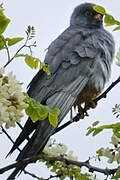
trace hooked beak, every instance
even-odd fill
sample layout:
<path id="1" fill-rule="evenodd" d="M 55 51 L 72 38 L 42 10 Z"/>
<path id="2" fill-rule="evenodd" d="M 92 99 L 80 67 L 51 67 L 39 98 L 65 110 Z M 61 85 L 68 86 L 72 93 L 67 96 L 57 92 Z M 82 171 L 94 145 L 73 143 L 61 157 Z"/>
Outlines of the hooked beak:
<path id="1" fill-rule="evenodd" d="M 103 22 L 102 21 L 103 16 L 102 15 L 98 13 L 99 14 L 94 15 L 94 17 L 93 17 L 95 21 L 99 22 Z"/>

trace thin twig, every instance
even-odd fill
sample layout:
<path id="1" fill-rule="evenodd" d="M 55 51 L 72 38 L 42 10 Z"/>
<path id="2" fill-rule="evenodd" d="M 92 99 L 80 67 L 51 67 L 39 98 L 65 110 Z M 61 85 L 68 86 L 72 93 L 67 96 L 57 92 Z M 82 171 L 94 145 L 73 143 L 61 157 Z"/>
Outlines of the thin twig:
<path id="1" fill-rule="evenodd" d="M 4 42 L 4 38 L 3 41 L 5 45 L 6 51 L 7 49 L 8 60 L 6 64 L 5 63 L 4 68 L 12 62 L 13 60 L 22 49 L 26 47 L 27 49 L 28 47 L 32 56 L 32 51 L 31 47 L 34 46 L 32 47 L 36 47 L 36 41 L 31 45 L 27 45 L 28 40 L 29 42 L 30 34 L 27 34 L 27 37 L 25 42 L 24 45 L 23 45 L 20 47 L 12 58 L 10 58 L 10 53 L 5 41 Z"/>
<path id="2" fill-rule="evenodd" d="M 7 45 L 5 44 L 6 49 L 8 57 L 8 63 L 10 60 L 10 53 Z"/>
<path id="3" fill-rule="evenodd" d="M 0 174 L 2 174 L 7 171 L 16 167 L 18 163 L 17 161 L 16 163 L 14 163 L 5 167 L 0 169 Z"/>
<path id="4" fill-rule="evenodd" d="M 10 141 L 14 144 L 14 141 L 13 140 L 7 132 L 2 126 L 1 129 L 2 127 L 2 132 L 7 136 Z M 18 146 L 17 148 L 19 151 L 20 153 L 21 151 L 19 147 Z M 7 158 L 9 154 L 7 154 L 6 158 Z"/>
<path id="5" fill-rule="evenodd" d="M 3 38 L 3 42 L 4 42 L 7 53 L 8 58 L 8 62 L 9 62 L 11 58 L 10 59 L 10 54 L 9 49 L 4 39 Z"/>
<path id="6" fill-rule="evenodd" d="M 62 175 L 63 174 L 58 174 L 56 175 L 50 175 L 50 177 L 46 179 L 43 180 L 49 180 L 55 178 L 61 177 Z"/>
<path id="7" fill-rule="evenodd" d="M 31 45 L 27 45 L 24 47 L 29 48 L 31 56 L 32 56 L 32 47 L 36 47 L 36 41 Z"/>
<path id="8" fill-rule="evenodd" d="M 25 170 L 24 169 L 24 174 L 27 174 L 34 178 L 38 179 L 39 180 L 40 180 L 40 177 L 36 176 L 36 175 Z"/>
<path id="9" fill-rule="evenodd" d="M 20 47 L 13 57 L 4 65 L 4 68 L 11 63 L 16 56 L 26 45 L 24 43 L 24 45 Z"/>
<path id="10" fill-rule="evenodd" d="M 3 133 L 7 136 L 10 141 L 14 144 L 14 142 L 10 136 L 5 130 L 2 126 L 1 128 Z"/>
<path id="11" fill-rule="evenodd" d="M 21 128 L 19 129 L 23 129 L 22 125 L 21 124 L 17 122 L 17 125 Z"/>
<path id="12" fill-rule="evenodd" d="M 6 52 L 7 50 L 8 61 L 10 61 L 10 53 L 8 47 L 4 38 L 4 37 L 1 36 L 1 38 L 5 46 Z"/>
<path id="13" fill-rule="evenodd" d="M 102 98 L 106 98 L 107 95 L 110 91 L 112 89 L 120 82 L 120 76 L 119 76 L 116 81 L 115 81 L 102 93 L 99 97 L 94 100 L 95 103 L 102 99 Z"/>

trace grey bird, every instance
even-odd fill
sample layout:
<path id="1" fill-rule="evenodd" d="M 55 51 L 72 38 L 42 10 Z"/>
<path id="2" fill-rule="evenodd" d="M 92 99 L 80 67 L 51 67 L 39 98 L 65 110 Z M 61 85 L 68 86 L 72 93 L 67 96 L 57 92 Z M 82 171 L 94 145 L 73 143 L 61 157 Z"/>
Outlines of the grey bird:
<path id="1" fill-rule="evenodd" d="M 92 102 L 102 91 L 106 83 L 109 80 L 111 72 L 111 65 L 113 60 L 114 54 L 114 41 L 112 35 L 104 29 L 103 24 L 103 16 L 95 11 L 94 11 L 93 7 L 95 4 L 88 3 L 84 3 L 76 7 L 73 12 L 70 21 L 70 26 L 56 39 L 52 42 L 48 48 L 44 62 L 48 64 L 52 75 L 48 77 L 44 71 L 40 70 L 30 83 L 28 93 L 30 97 L 34 98 L 38 101 L 47 106 L 51 108 L 57 107 L 60 109 L 59 120 L 59 125 L 63 119 L 73 106 L 77 106 L 80 112 L 81 110 L 81 104 L 83 103 L 87 104 Z M 50 137 L 53 133 L 55 129 L 49 123 L 48 119 L 34 123 L 33 123 L 29 117 L 22 131 L 16 140 L 9 154 L 11 154 L 24 140 L 28 138 L 30 134 L 34 131 L 34 133 L 20 153 L 17 158 L 17 161 L 34 156 L 40 154 L 47 142 Z M 20 169 L 21 168 L 16 168 L 13 173 L 9 176 L 8 180 L 13 179 Z"/>

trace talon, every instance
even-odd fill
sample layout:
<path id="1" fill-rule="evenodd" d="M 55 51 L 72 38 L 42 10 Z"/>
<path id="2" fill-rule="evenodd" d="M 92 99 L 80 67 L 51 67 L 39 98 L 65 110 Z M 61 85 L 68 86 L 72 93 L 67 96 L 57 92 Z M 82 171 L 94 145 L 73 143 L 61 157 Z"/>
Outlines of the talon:
<path id="1" fill-rule="evenodd" d="M 96 108 L 97 104 L 97 102 L 91 101 L 87 103 L 85 103 L 85 109 L 87 110 L 91 108 L 94 108 L 92 109 Z"/>
<path id="2" fill-rule="evenodd" d="M 91 101 L 90 103 L 89 101 L 89 106 L 92 108 L 96 108 L 97 104 L 97 102 Z"/>
<path id="3" fill-rule="evenodd" d="M 78 107 L 78 111 L 79 113 L 80 119 L 84 119 L 85 116 L 89 116 L 88 112 L 87 114 L 87 109 L 86 108 Z"/>
<path id="4" fill-rule="evenodd" d="M 85 116 L 89 116 L 88 112 L 86 110 L 85 115 Z"/>

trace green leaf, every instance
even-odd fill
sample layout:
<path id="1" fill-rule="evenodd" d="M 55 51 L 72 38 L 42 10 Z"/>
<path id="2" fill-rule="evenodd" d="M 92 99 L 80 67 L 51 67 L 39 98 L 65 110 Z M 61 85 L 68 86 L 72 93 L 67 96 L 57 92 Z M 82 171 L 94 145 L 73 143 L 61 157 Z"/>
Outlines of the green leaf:
<path id="1" fill-rule="evenodd" d="M 49 117 L 48 115 L 49 118 L 49 120 L 50 124 L 54 127 L 57 127 L 58 123 L 58 116 L 60 112 L 61 111 L 57 108 L 52 109 L 49 113 Z"/>
<path id="2" fill-rule="evenodd" d="M 53 165 L 48 161 L 46 161 L 46 165 L 48 169 L 49 168 Z"/>
<path id="3" fill-rule="evenodd" d="M 93 134 L 93 136 L 95 136 L 103 130 L 104 129 L 98 128 L 96 128 Z"/>
<path id="4" fill-rule="evenodd" d="M 87 136 L 92 133 L 95 129 L 96 128 L 91 128 L 91 126 L 86 134 L 86 136 Z"/>
<path id="5" fill-rule="evenodd" d="M 39 59 L 37 58 L 31 57 L 33 56 L 26 55 L 25 60 L 26 64 L 30 67 L 36 69 L 37 69 L 39 63 Z"/>
<path id="6" fill-rule="evenodd" d="M 99 124 L 99 121 L 96 121 L 91 125 L 96 126 Z"/>
<path id="7" fill-rule="evenodd" d="M 116 135 L 119 139 L 120 137 L 120 127 L 116 128 L 113 128 L 114 135 Z"/>
<path id="8" fill-rule="evenodd" d="M 26 113 L 29 117 L 30 115 L 31 120 L 34 122 L 36 122 L 38 120 L 43 120 L 47 118 L 48 114 L 47 110 L 45 109 L 47 108 L 42 107 L 42 105 L 37 101 L 31 98 L 29 104 L 29 105 L 26 109 Z"/>
<path id="9" fill-rule="evenodd" d="M 30 26 L 30 24 L 27 28 L 26 32 L 27 36 L 27 39 L 30 40 L 35 37 L 35 30 L 34 26 Z"/>
<path id="10" fill-rule="evenodd" d="M 41 177 L 39 180 L 43 180 L 45 179 Z"/>
<path id="11" fill-rule="evenodd" d="M 49 65 L 48 65 L 44 63 L 40 62 L 40 70 L 44 70 L 42 71 L 46 72 L 46 73 L 49 77 L 51 74 L 50 70 L 49 69 Z"/>
<path id="12" fill-rule="evenodd" d="M 105 149 L 101 148 L 98 150 L 97 149 L 97 154 L 100 156 L 104 155 L 103 154 L 103 150 Z"/>
<path id="13" fill-rule="evenodd" d="M 36 122 L 38 120 L 45 120 L 47 117 L 49 121 L 52 126 L 55 127 L 58 125 L 58 117 L 60 110 L 57 108 L 50 109 L 50 108 L 44 105 L 40 104 L 40 102 L 35 100 L 36 99 L 31 98 L 27 95 L 25 93 L 26 97 L 24 101 L 24 102 L 28 104 L 28 106 L 25 111 L 26 111 L 26 113 L 29 117 L 30 115 L 31 120 L 34 122 Z"/>
<path id="14" fill-rule="evenodd" d="M 117 27 L 113 29 L 113 31 L 120 30 L 120 25 L 118 26 Z"/>
<path id="15" fill-rule="evenodd" d="M 6 38 L 7 43 L 8 41 L 8 46 L 10 46 L 14 45 L 19 42 L 23 40 L 25 38 L 19 37 L 15 37 L 17 38 Z"/>
<path id="16" fill-rule="evenodd" d="M 105 125 L 97 127 L 98 128 L 93 128 L 89 127 L 88 130 L 87 135 L 88 135 L 93 132 L 93 136 L 97 135 L 99 133 L 105 129 L 112 129 L 114 133 L 117 137 L 120 137 L 120 123 L 114 123 L 116 124 Z"/>
<path id="17" fill-rule="evenodd" d="M 0 34 L 2 34 L 6 29 L 10 21 L 10 19 L 9 19 L 4 15 L 3 10 L 0 10 Z"/>
<path id="18" fill-rule="evenodd" d="M 4 38 L 1 34 L 0 36 L 0 50 L 4 49 L 5 47 L 5 43 L 6 43 Z"/>
<path id="19" fill-rule="evenodd" d="M 105 8 L 101 6 L 95 6 L 97 5 L 93 6 L 93 9 L 97 12 L 103 15 L 107 14 L 106 13 Z"/>
<path id="20" fill-rule="evenodd" d="M 26 54 L 17 54 L 16 53 L 15 58 L 22 57 L 26 57 Z"/>
<path id="21" fill-rule="evenodd" d="M 106 26 L 119 25 L 120 25 L 120 22 L 116 20 L 113 16 L 107 13 L 105 9 L 101 6 L 93 6 L 93 9 L 97 12 L 103 15 L 105 15 L 104 21 L 106 25 Z M 119 30 L 120 28 L 120 26 L 118 26 L 113 30 L 116 31 L 114 30 Z"/>
<path id="22" fill-rule="evenodd" d="M 95 136 L 103 130 L 103 128 L 99 127 L 98 128 L 94 128 L 93 136 Z"/>
<path id="23" fill-rule="evenodd" d="M 112 178 L 112 179 L 119 180 L 120 176 L 120 169 L 119 167 L 115 174 Z"/>
<path id="24" fill-rule="evenodd" d="M 105 19 L 104 17 L 104 21 L 107 27 L 108 26 L 114 25 L 118 23 L 118 21 L 116 21 L 112 15 L 106 14 Z"/>

